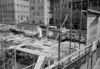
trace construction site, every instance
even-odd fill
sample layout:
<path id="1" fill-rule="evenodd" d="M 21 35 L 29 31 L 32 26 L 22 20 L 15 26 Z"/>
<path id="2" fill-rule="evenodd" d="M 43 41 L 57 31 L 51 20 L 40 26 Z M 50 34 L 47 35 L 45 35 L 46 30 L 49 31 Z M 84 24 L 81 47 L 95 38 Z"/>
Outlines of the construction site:
<path id="1" fill-rule="evenodd" d="M 9 18 L 14 19 L 10 17 L 11 13 L 9 13 L 10 11 L 7 12 L 7 9 L 4 8 L 14 1 L 14 5 L 15 4 L 18 2 L 16 0 L 12 0 L 12 2 L 6 2 L 6 0 L 0 0 L 0 25 L 0 69 L 100 69 L 99 65 L 98 65 L 100 58 L 100 34 L 99 30 L 100 26 L 100 12 L 99 10 L 95 10 L 94 7 L 91 9 L 92 6 L 91 5 L 94 0 L 87 0 L 89 1 L 83 0 L 78 1 L 74 0 L 69 0 L 65 3 L 61 2 L 64 0 L 58 2 L 50 0 L 51 1 L 49 5 L 49 1 L 44 2 L 46 7 L 51 5 L 50 9 L 51 7 L 55 8 L 51 11 L 50 12 L 52 17 L 49 22 L 50 22 L 50 24 L 46 23 L 48 22 L 48 16 L 44 16 L 44 24 L 42 23 L 43 17 L 41 20 L 42 15 L 40 18 L 35 16 L 31 16 L 32 14 L 29 15 L 31 20 L 27 21 L 26 22 L 25 19 L 29 19 L 27 17 L 28 13 L 26 12 L 23 13 L 24 16 L 25 14 L 24 18 L 21 17 L 25 21 L 21 20 L 18 20 L 20 18 L 20 16 L 18 16 L 18 19 L 16 17 L 17 13 L 18 14 L 22 15 L 23 10 L 19 14 L 16 10 L 16 4 L 15 6 L 12 4 L 15 8 L 15 12 L 14 16 L 16 22 L 12 21 L 10 23 L 10 20 L 5 18 Z M 79 4 L 80 2 L 80 7 L 77 8 L 80 9 L 80 16 L 79 24 L 75 24 L 77 23 L 77 21 L 74 24 L 74 19 L 77 20 L 78 17 L 74 16 L 77 14 L 73 14 L 75 9 L 75 5 L 76 3 Z M 62 10 L 61 7 L 62 9 L 61 5 L 65 5 L 66 4 L 70 5 L 70 13 L 66 12 L 66 16 L 63 8 Z M 31 5 L 31 10 L 34 9 L 32 6 L 37 6 L 37 4 L 32 4 L 34 0 L 30 0 L 32 1 L 29 6 L 30 7 Z M 21 5 L 21 8 L 24 4 L 24 6 L 29 3 L 28 0 L 24 0 L 27 1 Z M 48 10 L 45 10 L 45 14 L 47 15 Z M 84 18 L 85 16 L 87 17 L 83 19 L 83 14 L 84 12 Z M 100 2 L 99 0 L 98 0 L 95 2 L 98 3 Z M 56 12 L 57 7 L 59 7 L 59 8 Z M 45 5 L 43 4 L 42 4 L 38 6 Z M 87 4 L 85 4 L 83 5 L 83 2 Z M 20 6 L 20 4 L 18 5 L 17 3 L 17 6 Z M 86 5 L 86 9 L 84 6 L 84 5 Z M 36 22 L 41 22 L 39 23 L 34 23 Z M 63 17 L 64 15 L 64 19 L 62 19 Z M 44 7 L 44 8 L 48 9 L 45 7 Z M 6 16 L 9 15 L 9 17 Z M 86 22 L 86 23 L 83 22 L 87 21 Z M 4 5 L 7 4 L 6 6 Z M 39 11 L 34 11 L 37 12 Z M 86 25 L 86 30 L 85 28 Z"/>

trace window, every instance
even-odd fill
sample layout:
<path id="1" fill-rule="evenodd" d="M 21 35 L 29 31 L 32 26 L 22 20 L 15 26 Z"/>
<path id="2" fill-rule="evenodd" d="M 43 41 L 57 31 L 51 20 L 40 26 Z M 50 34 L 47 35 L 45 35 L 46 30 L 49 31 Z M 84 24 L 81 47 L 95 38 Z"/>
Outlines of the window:
<path id="1" fill-rule="evenodd" d="M 57 20 L 56 18 L 56 22 L 59 22 Z"/>
<path id="2" fill-rule="evenodd" d="M 35 13 L 32 14 L 35 16 Z"/>
<path id="3" fill-rule="evenodd" d="M 41 9 L 43 9 L 43 6 L 41 6 Z"/>
<path id="4" fill-rule="evenodd" d="M 41 7 L 38 7 L 38 9 L 43 9 L 43 6 L 39 6 Z"/>
<path id="5" fill-rule="evenodd" d="M 27 15 L 26 19 L 28 20 L 29 17 Z"/>
<path id="6" fill-rule="evenodd" d="M 21 16 L 21 20 L 23 20 L 23 16 Z"/>
<path id="7" fill-rule="evenodd" d="M 19 8 L 19 5 L 15 6 L 18 8 Z"/>
<path id="8" fill-rule="evenodd" d="M 34 10 L 34 7 L 31 7 L 32 10 Z"/>
<path id="9" fill-rule="evenodd" d="M 39 16 L 39 12 L 38 11 L 37 16 Z"/>
<path id="10" fill-rule="evenodd" d="M 39 23 L 41 24 L 42 22 L 40 19 Z"/>
<path id="11" fill-rule="evenodd" d="M 35 23 L 34 19 L 32 22 Z"/>

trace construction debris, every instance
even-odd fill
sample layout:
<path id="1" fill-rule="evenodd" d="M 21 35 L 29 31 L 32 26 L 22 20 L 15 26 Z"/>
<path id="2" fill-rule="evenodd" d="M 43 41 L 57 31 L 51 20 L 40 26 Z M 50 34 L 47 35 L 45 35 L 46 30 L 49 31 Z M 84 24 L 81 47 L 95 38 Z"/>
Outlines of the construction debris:
<path id="1" fill-rule="evenodd" d="M 5 31 L 4 33 L 6 34 L 4 34 L 1 33 L 0 37 L 1 35 L 2 37 L 1 36 L 0 38 L 3 42 L 4 41 L 2 45 L 3 46 L 4 46 L 6 51 L 6 49 L 9 50 L 16 50 L 16 53 L 18 53 L 18 51 L 21 53 L 16 55 L 22 57 L 28 57 L 26 58 L 21 59 L 19 60 L 23 62 L 20 63 L 24 62 L 23 63 L 30 60 L 29 58 L 32 58 L 35 59 L 31 56 L 34 55 L 38 55 L 38 58 L 36 62 L 35 61 L 35 65 L 33 64 L 32 64 L 33 62 L 34 61 L 30 62 L 29 62 L 28 66 L 30 64 L 34 65 L 34 68 L 37 69 L 38 66 L 38 69 L 43 69 L 44 66 L 45 68 L 45 64 L 48 65 L 50 65 L 56 62 L 58 62 L 58 41 L 53 39 L 49 39 L 45 37 L 46 38 L 37 39 L 33 37 L 34 38 L 28 37 L 25 36 L 25 31 L 24 31 L 20 33 L 20 31 L 16 29 L 11 29 L 11 28 L 8 30 L 6 31 L 10 31 L 7 33 L 7 36 Z M 60 54 L 61 59 L 62 59 L 69 55 L 69 50 L 70 42 L 68 41 L 63 41 L 65 42 L 61 42 L 61 46 L 60 50 L 61 56 Z M 78 49 L 79 51 L 79 43 L 77 42 L 71 42 L 71 53 L 76 52 Z M 84 43 L 81 43 L 80 46 L 81 49 L 85 47 Z M 53 63 L 45 63 L 48 61 L 53 61 Z M 43 36 L 41 35 L 40 35 L 41 37 Z M 30 56 L 27 55 L 30 54 Z M 48 60 L 45 59 L 49 58 L 48 59 Z M 37 31 L 40 32 L 42 31 Z M 16 58 L 18 59 L 17 56 Z M 42 63 L 39 63 L 40 62 Z"/>

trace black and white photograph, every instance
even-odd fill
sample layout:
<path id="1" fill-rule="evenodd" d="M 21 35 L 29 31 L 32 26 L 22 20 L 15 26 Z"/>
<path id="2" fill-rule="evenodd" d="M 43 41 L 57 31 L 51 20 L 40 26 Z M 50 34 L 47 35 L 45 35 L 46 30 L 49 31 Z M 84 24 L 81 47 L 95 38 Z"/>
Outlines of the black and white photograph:
<path id="1" fill-rule="evenodd" d="M 100 69 L 100 19 L 100 0 L 0 0 L 0 69 Z"/>

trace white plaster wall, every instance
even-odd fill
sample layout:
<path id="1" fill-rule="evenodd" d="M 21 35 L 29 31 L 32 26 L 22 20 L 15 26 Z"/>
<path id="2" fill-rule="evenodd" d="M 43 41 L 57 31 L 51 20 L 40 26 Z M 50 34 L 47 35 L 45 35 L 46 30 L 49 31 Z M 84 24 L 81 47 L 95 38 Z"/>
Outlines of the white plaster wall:
<path id="1" fill-rule="evenodd" d="M 49 21 L 51 16 L 49 12 L 50 12 L 50 1 L 49 0 L 45 0 L 44 4 L 45 2 L 45 10 L 44 8 L 45 12 L 44 11 L 45 15 L 44 13 L 45 18 L 44 23 L 46 25 L 50 24 L 49 23 Z"/>
<path id="2" fill-rule="evenodd" d="M 28 21 L 27 18 L 28 16 L 29 18 L 29 6 L 30 0 L 29 1 L 19 0 L 14 0 L 15 8 L 15 15 L 16 23 L 18 23 Z M 22 16 L 22 20 L 21 18 Z"/>

